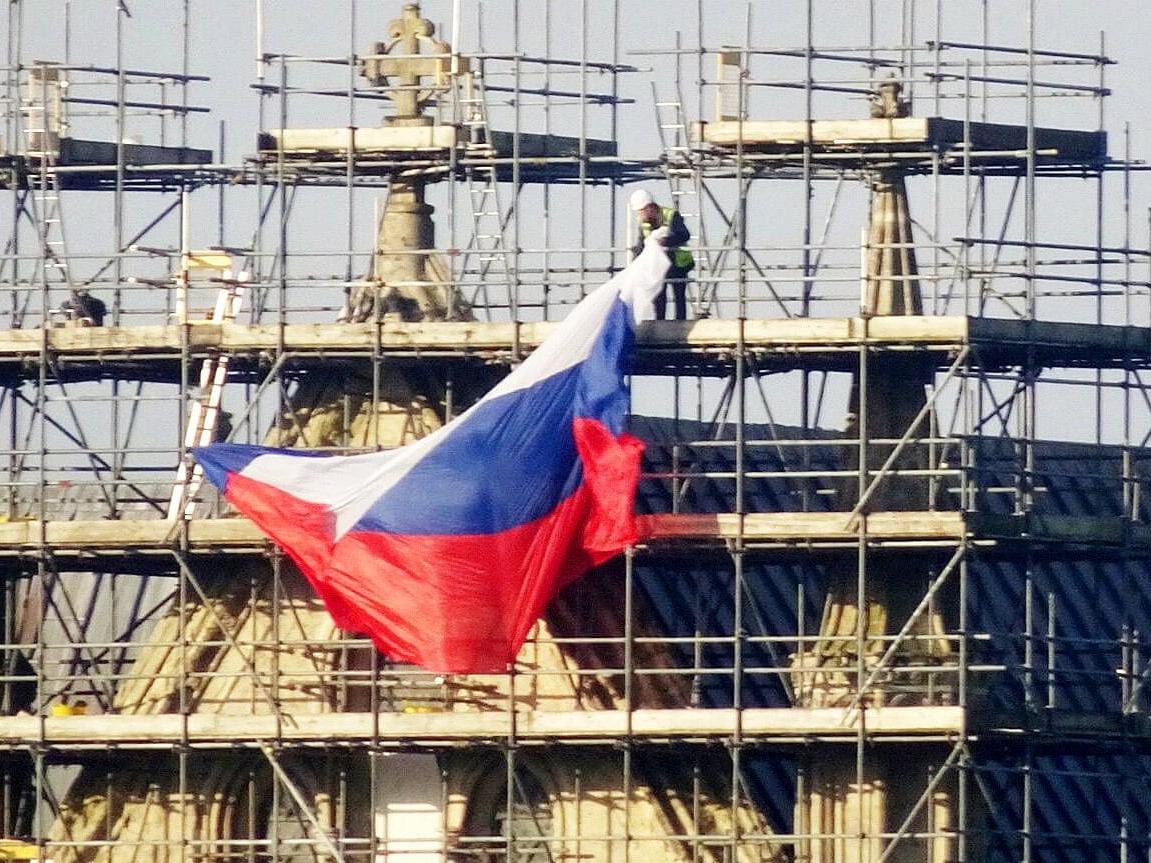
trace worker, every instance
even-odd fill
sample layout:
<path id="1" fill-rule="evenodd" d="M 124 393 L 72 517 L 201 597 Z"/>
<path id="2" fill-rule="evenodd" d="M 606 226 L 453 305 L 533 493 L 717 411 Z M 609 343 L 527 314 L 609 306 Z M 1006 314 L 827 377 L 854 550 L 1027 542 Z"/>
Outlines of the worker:
<path id="1" fill-rule="evenodd" d="M 212 439 L 214 443 L 228 442 L 233 430 L 233 416 L 230 412 L 221 410 L 218 415 Z"/>
<path id="2" fill-rule="evenodd" d="M 71 297 L 62 303 L 60 309 L 70 320 L 78 322 L 80 326 L 102 326 L 106 312 L 106 307 L 104 302 L 90 294 L 88 288 L 78 288 L 73 291 Z"/>
<path id="3" fill-rule="evenodd" d="M 632 250 L 636 256 L 642 251 L 644 241 L 657 229 L 663 227 L 668 229 L 659 241 L 666 249 L 671 265 L 667 272 L 663 289 L 654 302 L 657 319 L 665 319 L 668 287 L 673 294 L 675 320 L 687 320 L 687 274 L 694 266 L 694 259 L 690 251 L 683 247 L 690 238 L 690 234 L 680 213 L 673 208 L 659 206 L 648 191 L 640 189 L 632 193 L 630 200 L 631 209 L 636 215 L 639 225 L 638 239 Z"/>

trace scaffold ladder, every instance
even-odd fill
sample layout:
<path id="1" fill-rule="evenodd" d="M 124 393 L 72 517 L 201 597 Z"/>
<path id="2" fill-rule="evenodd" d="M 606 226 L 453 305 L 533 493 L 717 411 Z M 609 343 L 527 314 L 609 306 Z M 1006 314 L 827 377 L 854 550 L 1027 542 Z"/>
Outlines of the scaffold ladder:
<path id="1" fill-rule="evenodd" d="M 219 425 L 223 392 L 227 379 L 229 355 L 222 354 L 204 359 L 200 370 L 199 383 L 200 397 L 191 403 L 184 438 L 185 453 L 193 447 L 209 445 L 214 442 Z M 199 464 L 193 464 L 186 454 L 178 468 L 176 480 L 171 493 L 167 514 L 169 522 L 192 517 L 195 503 L 194 498 L 203 481 L 203 470 Z M 244 282 L 230 279 L 228 284 L 219 290 L 215 305 L 208 319 L 212 322 L 221 323 L 235 321 L 241 306 L 244 292 Z"/>
<path id="2" fill-rule="evenodd" d="M 482 164 L 483 159 L 493 159 L 495 152 L 492 146 L 485 95 L 474 74 L 467 74 L 463 81 L 463 94 L 459 101 L 462 113 L 461 124 L 467 135 L 464 145 L 466 162 L 464 167 L 473 227 L 472 237 L 461 267 L 473 253 L 479 264 L 480 283 L 471 299 L 473 307 L 480 304 L 486 309 L 491 309 L 488 285 L 493 282 L 506 285 L 510 304 L 512 287 L 505 236 L 506 221 L 499 198 L 497 169 L 494 163 Z M 481 164 L 472 164 L 472 158 L 479 160 Z"/>
<path id="3" fill-rule="evenodd" d="M 29 69 L 28 96 L 22 107 L 25 120 L 25 155 L 39 166 L 32 198 L 42 251 L 43 281 L 57 281 L 72 287 L 62 213 L 58 176 L 56 171 L 61 133 L 64 126 L 63 90 L 68 85 L 63 71 L 52 65 L 38 64 Z"/>
<path id="4" fill-rule="evenodd" d="M 464 146 L 469 149 L 485 148 L 490 149 L 491 145 L 485 98 L 482 87 L 476 85 L 479 76 L 470 72 L 459 77 L 459 87 L 456 91 L 456 101 L 461 115 L 458 119 L 461 127 L 467 134 Z"/>
<path id="5" fill-rule="evenodd" d="M 667 166 L 666 176 L 673 207 L 684 219 L 696 240 L 697 246 L 702 238 L 698 233 L 701 229 L 702 221 L 697 190 L 691 182 L 685 182 L 683 176 L 675 168 L 691 169 L 691 150 L 688 138 L 688 126 L 682 98 L 677 92 L 675 98 L 661 98 L 654 82 L 652 82 L 652 94 L 658 133 Z M 704 310 L 705 304 L 702 292 L 691 290 L 698 297 L 693 304 L 698 315 Z M 699 253 L 696 258 L 706 257 L 705 253 Z"/>
<path id="6" fill-rule="evenodd" d="M 669 163 L 669 167 L 678 167 L 670 163 L 674 161 L 682 168 L 690 167 L 691 153 L 687 135 L 687 122 L 681 98 L 667 99 L 661 98 L 653 81 L 652 86 L 653 102 L 661 148 Z M 686 184 L 676 171 L 668 170 L 667 177 L 674 207 L 686 220 L 699 218 L 698 207 L 692 204 L 690 209 L 684 209 L 685 199 L 696 198 L 698 193 L 690 184 Z"/>
<path id="7" fill-rule="evenodd" d="M 679 154 L 686 154 L 689 149 L 687 137 L 687 123 L 681 99 L 666 99 L 660 98 L 655 82 L 652 82 L 653 105 L 656 113 L 657 127 L 662 151 L 666 153 Z"/>

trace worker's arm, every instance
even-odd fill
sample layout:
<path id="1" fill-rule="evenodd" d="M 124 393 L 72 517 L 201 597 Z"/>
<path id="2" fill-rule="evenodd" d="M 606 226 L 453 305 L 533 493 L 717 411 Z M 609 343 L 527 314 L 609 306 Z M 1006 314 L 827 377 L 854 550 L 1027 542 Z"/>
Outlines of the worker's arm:
<path id="1" fill-rule="evenodd" d="M 642 253 L 645 240 L 641 225 L 641 227 L 637 229 L 636 239 L 631 249 L 632 258 L 638 257 Z"/>
<path id="2" fill-rule="evenodd" d="M 677 210 L 673 215 L 669 226 L 667 226 L 669 230 L 666 238 L 661 242 L 665 246 L 671 248 L 683 246 L 690 240 L 691 236 L 682 217 Z"/>

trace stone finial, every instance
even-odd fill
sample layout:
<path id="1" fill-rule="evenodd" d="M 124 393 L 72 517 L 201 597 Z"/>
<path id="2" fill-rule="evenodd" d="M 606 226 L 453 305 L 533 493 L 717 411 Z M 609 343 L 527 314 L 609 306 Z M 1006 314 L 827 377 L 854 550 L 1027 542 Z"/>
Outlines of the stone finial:
<path id="1" fill-rule="evenodd" d="M 385 91 L 397 109 L 390 121 L 409 121 L 420 118 L 424 107 L 436 94 L 448 86 L 451 69 L 449 43 L 434 38 L 435 27 L 431 21 L 421 17 L 419 3 L 404 4 L 401 16 L 388 23 L 389 42 L 376 42 L 373 56 L 362 61 L 360 72 L 373 86 L 398 88 Z"/>
<path id="2" fill-rule="evenodd" d="M 889 79 L 879 84 L 876 91 L 870 98 L 870 115 L 874 118 L 885 118 L 889 119 L 907 117 L 909 113 L 909 104 L 902 98 L 903 84 L 893 79 Z"/>
<path id="3" fill-rule="evenodd" d="M 404 47 L 412 49 L 404 53 L 416 53 L 415 40 L 421 37 L 433 37 L 435 30 L 434 25 L 427 19 L 422 18 L 420 14 L 420 7 L 418 3 L 408 3 L 403 6 L 401 17 L 388 22 L 389 35 L 393 40 L 404 39 L 414 40 Z"/>

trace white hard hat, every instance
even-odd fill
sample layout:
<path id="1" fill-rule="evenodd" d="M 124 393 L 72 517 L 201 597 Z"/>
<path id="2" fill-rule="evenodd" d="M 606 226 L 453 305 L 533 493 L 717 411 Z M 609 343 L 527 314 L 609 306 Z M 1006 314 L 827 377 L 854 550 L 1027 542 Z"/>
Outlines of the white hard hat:
<path id="1" fill-rule="evenodd" d="M 635 212 L 640 212 L 646 207 L 654 204 L 654 200 L 649 192 L 644 189 L 638 189 L 631 194 L 629 201 L 631 209 Z"/>

